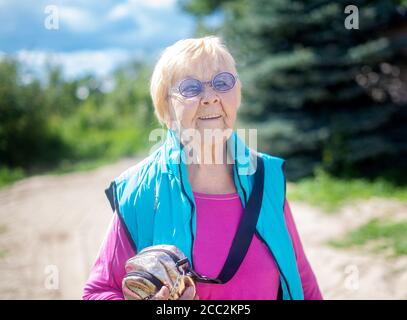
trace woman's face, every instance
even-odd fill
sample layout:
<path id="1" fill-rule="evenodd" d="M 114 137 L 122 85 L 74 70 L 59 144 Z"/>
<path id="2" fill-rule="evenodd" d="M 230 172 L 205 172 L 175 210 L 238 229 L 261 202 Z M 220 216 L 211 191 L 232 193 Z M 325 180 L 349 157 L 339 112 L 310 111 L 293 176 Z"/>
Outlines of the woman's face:
<path id="1" fill-rule="evenodd" d="M 240 105 L 241 99 L 241 86 L 238 78 L 236 83 L 232 89 L 226 92 L 219 92 L 207 84 L 204 85 L 204 90 L 197 96 L 190 98 L 185 98 L 179 93 L 173 93 L 170 97 L 170 109 L 170 116 L 173 124 L 171 128 L 175 127 L 182 130 L 191 129 L 195 129 L 203 137 L 206 130 L 208 134 L 207 130 L 212 131 L 219 128 L 222 132 L 228 129 L 233 129 L 237 115 L 237 111 Z M 222 69 L 212 74 L 208 74 L 208 78 L 203 79 L 193 73 L 187 77 L 197 79 L 203 82 L 212 80 L 218 73 L 226 71 L 236 76 L 236 72 L 233 70 Z M 177 79 L 176 84 L 184 79 Z"/>

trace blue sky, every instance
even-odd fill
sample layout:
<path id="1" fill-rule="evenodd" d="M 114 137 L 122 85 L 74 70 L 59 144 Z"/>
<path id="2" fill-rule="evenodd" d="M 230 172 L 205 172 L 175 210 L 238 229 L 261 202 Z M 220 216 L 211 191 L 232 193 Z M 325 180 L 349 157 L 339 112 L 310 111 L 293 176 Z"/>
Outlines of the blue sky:
<path id="1" fill-rule="evenodd" d="M 177 5 L 176 0 L 127 0 L 123 1 L 103 0 L 38 0 L 34 1 L 12 0 L 0 0 L 0 55 L 11 54 L 16 56 L 33 69 L 41 69 L 44 64 L 51 61 L 63 65 L 66 76 L 73 77 L 90 72 L 100 75 L 108 74 L 117 65 L 135 57 L 146 56 L 151 59 L 157 56 L 162 49 L 180 39 L 192 36 L 194 28 L 194 21 L 192 17 L 182 12 Z M 50 29 L 46 27 L 46 21 L 50 19 L 51 12 L 57 14 L 58 24 L 58 29 Z"/>

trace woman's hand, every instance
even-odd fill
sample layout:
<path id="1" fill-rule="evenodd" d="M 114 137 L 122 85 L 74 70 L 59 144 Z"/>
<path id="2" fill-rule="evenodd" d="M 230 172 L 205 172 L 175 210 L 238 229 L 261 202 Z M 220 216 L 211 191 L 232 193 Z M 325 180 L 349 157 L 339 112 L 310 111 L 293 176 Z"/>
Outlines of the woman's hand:
<path id="1" fill-rule="evenodd" d="M 198 294 L 197 296 L 196 293 L 194 297 L 194 295 L 195 289 L 191 286 L 188 286 L 180 297 L 179 300 L 199 300 Z M 168 300 L 170 292 L 169 288 L 165 285 L 149 300 Z"/>

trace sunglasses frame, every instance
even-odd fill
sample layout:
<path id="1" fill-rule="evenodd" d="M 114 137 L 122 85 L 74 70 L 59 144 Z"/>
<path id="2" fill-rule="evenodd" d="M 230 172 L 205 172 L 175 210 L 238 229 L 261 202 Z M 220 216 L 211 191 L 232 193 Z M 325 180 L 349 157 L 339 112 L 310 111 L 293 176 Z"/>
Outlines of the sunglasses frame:
<path id="1" fill-rule="evenodd" d="M 235 75 L 229 72 L 225 71 L 224 71 L 217 74 L 209 81 L 201 81 L 198 79 L 192 78 L 188 78 L 181 80 L 177 86 L 173 87 L 171 91 L 176 92 L 182 95 L 183 97 L 188 98 L 192 98 L 200 95 L 204 90 L 205 83 L 206 84 L 207 84 L 215 90 L 215 91 L 223 93 L 223 92 L 227 92 L 234 88 L 239 77 L 237 74 Z M 232 76 L 234 80 L 233 86 L 229 89 L 225 90 L 219 90 L 215 88 L 214 84 L 214 80 L 221 74 L 228 74 Z M 200 86 L 200 90 L 198 94 L 191 96 L 186 96 L 181 93 L 181 86 L 184 81 L 188 81 L 189 80 L 195 80 L 199 82 Z"/>

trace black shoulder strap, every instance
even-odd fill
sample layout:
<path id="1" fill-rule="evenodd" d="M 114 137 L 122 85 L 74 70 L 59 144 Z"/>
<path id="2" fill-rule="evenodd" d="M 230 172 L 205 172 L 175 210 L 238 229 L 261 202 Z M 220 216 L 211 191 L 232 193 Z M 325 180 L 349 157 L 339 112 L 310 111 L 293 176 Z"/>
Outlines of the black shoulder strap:
<path id="1" fill-rule="evenodd" d="M 115 209 L 115 183 L 113 182 L 112 181 L 108 188 L 105 189 L 105 191 L 106 197 L 107 197 L 113 211 L 115 211 L 116 207 Z"/>
<path id="2" fill-rule="evenodd" d="M 277 299 L 278 300 L 284 300 L 283 298 L 283 294 L 281 281 L 280 281 L 278 290 Z"/>
<path id="3" fill-rule="evenodd" d="M 246 255 L 253 238 L 262 204 L 264 184 L 264 165 L 262 157 L 257 157 L 257 168 L 254 179 L 254 185 L 247 204 L 246 205 L 244 212 L 233 240 L 229 254 L 221 271 L 218 278 L 222 283 L 228 282 L 234 275 L 237 271 Z"/>
<path id="4" fill-rule="evenodd" d="M 235 235 L 227 258 L 222 269 L 217 278 L 212 278 L 201 275 L 190 268 L 189 273 L 197 282 L 215 283 L 220 284 L 228 282 L 232 278 L 239 268 L 243 260 L 246 255 L 252 240 L 256 227 L 262 204 L 264 185 L 264 165 L 262 157 L 257 157 L 257 168 L 254 179 L 254 185 L 237 230 Z"/>

